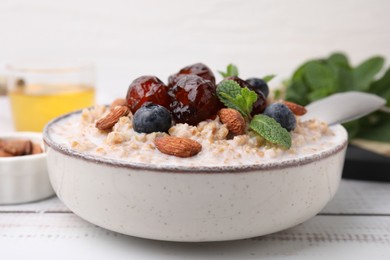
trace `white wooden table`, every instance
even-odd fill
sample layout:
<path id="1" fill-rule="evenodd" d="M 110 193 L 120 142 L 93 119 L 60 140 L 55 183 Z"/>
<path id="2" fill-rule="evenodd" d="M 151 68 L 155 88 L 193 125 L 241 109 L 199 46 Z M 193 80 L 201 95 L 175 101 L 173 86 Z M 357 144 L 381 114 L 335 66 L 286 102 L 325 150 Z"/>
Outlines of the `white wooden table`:
<path id="1" fill-rule="evenodd" d="M 74 214 L 56 197 L 33 203 L 20 205 L 0 206 L 0 259 L 140 259 L 257 259 L 261 258 L 272 259 L 390 259 L 390 183 L 383 183 L 349 180 L 342 180 L 340 187 L 335 197 L 320 214 L 300 225 L 284 231 L 266 236 L 243 240 L 226 242 L 202 243 L 181 243 L 154 241 L 121 235 L 96 226 L 85 221 Z M 0 98 L 0 131 L 10 130 L 10 117 L 6 98 Z"/>

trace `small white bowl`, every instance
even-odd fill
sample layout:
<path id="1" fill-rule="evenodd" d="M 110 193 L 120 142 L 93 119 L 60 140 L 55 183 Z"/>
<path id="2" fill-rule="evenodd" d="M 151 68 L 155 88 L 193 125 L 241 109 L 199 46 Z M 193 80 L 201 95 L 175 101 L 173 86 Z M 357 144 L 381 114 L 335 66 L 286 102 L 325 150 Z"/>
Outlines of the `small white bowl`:
<path id="1" fill-rule="evenodd" d="M 11 204 L 31 202 L 49 197 L 55 195 L 49 180 L 46 161 L 46 153 L 42 153 L 40 154 L 10 157 L 0 157 L 0 204 Z M 42 133 L 26 132 L 14 132 L 10 133 L 4 133 L 0 134 L 0 139 L 27 139 L 39 143 L 40 143 L 43 148 Z"/>
<path id="2" fill-rule="evenodd" d="M 100 156 L 93 156 L 70 149 L 53 139 L 51 135 L 52 127 L 67 118 L 69 114 L 54 120 L 46 126 L 43 136 L 47 151 L 48 167 L 51 182 L 58 197 L 76 214 L 88 221 L 104 228 L 128 235 L 146 238 L 171 241 L 218 241 L 248 238 L 273 233 L 300 224 L 318 213 L 334 195 L 340 182 L 347 142 L 347 133 L 341 125 L 333 128 L 340 138 L 325 151 L 287 161 L 244 166 L 200 167 L 188 166 L 164 166 L 133 163 L 111 159 Z"/>

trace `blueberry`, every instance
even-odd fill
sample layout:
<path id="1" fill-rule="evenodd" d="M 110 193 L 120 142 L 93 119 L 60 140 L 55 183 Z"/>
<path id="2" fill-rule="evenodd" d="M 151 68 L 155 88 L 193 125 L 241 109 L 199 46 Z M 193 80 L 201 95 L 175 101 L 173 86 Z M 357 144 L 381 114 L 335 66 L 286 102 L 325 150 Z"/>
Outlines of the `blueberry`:
<path id="1" fill-rule="evenodd" d="M 163 106 L 151 103 L 147 103 L 137 110 L 134 115 L 133 120 L 133 126 L 135 131 L 141 133 L 163 132 L 167 132 L 170 127 L 171 127 L 172 119 L 170 112 Z"/>
<path id="2" fill-rule="evenodd" d="M 284 128 L 288 131 L 291 131 L 295 129 L 296 125 L 296 119 L 294 115 L 290 109 L 285 105 L 281 103 L 274 103 L 269 106 L 264 110 L 264 114 L 274 119 Z"/>
<path id="3" fill-rule="evenodd" d="M 258 90 L 262 92 L 266 98 L 268 97 L 269 93 L 269 88 L 266 82 L 263 80 L 259 78 L 250 78 L 245 81 L 252 86 L 253 86 L 253 90 Z"/>

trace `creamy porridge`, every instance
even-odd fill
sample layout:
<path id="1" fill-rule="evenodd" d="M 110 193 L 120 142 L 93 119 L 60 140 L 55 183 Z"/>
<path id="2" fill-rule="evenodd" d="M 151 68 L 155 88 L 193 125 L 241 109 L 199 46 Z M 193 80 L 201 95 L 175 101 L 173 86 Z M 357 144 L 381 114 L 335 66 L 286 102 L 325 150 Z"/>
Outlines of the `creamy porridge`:
<path id="1" fill-rule="evenodd" d="M 155 147 L 154 140 L 159 137 L 169 135 L 166 133 L 156 132 L 148 134 L 135 132 L 132 123 L 132 114 L 120 118 L 110 132 L 98 130 L 95 126 L 97 120 L 108 113 L 108 107 L 98 106 L 72 115 L 62 120 L 60 124 L 53 124 L 50 134 L 53 139 L 65 147 L 87 154 L 129 162 L 163 165 L 202 166 L 243 165 L 261 164 L 267 162 L 279 162 L 303 157 L 331 149 L 345 139 L 345 132 L 339 127 L 328 127 L 325 123 L 314 120 L 302 122 L 298 119 L 296 129 L 291 132 L 292 142 L 291 148 L 286 150 L 269 144 L 264 139 L 250 131 L 245 135 L 230 136 L 226 125 L 221 123 L 218 117 L 213 120 L 204 121 L 195 126 L 180 123 L 172 126 L 167 133 L 172 136 L 189 138 L 198 142 L 202 145 L 202 150 L 195 156 L 187 158 L 180 158 L 162 153 Z"/>

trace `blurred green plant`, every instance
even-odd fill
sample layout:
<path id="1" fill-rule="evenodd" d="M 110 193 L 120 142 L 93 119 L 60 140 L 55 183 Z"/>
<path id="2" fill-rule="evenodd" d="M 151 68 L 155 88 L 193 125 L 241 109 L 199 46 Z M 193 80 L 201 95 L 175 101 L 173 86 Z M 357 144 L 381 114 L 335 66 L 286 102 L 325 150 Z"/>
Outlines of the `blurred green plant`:
<path id="1" fill-rule="evenodd" d="M 285 82 L 285 99 L 302 105 L 306 105 L 314 101 L 325 97 L 335 93 L 349 91 L 361 91 L 376 94 L 386 99 L 388 107 L 390 104 L 390 68 L 385 71 L 382 76 L 378 77 L 385 63 L 385 59 L 380 56 L 374 56 L 364 61 L 354 68 L 350 63 L 347 56 L 342 53 L 334 53 L 326 58 L 314 59 L 310 60 L 299 66 L 290 79 Z M 360 119 L 344 124 L 349 134 L 350 139 L 357 138 L 362 138 L 375 141 L 390 142 L 390 114 L 384 113 L 379 111 L 371 114 Z"/>

